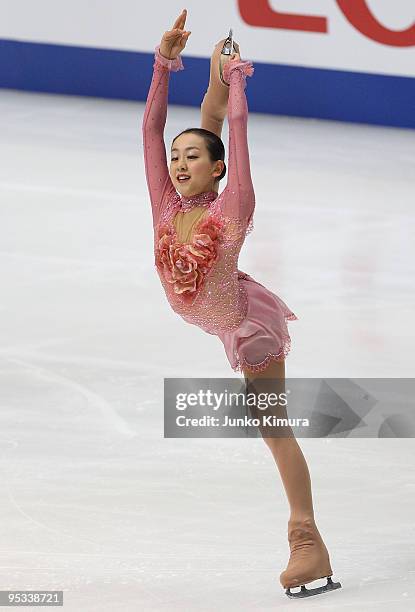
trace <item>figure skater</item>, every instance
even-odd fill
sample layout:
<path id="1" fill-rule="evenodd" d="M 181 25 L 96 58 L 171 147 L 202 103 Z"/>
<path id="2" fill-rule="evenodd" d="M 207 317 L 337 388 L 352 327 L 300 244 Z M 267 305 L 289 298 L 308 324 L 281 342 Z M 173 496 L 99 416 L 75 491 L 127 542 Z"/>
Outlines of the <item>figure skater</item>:
<path id="1" fill-rule="evenodd" d="M 184 320 L 221 339 L 232 369 L 243 372 L 247 386 L 264 382 L 276 384 L 283 388 L 285 377 L 285 359 L 290 349 L 290 339 L 286 322 L 296 320 L 296 316 L 280 298 L 238 268 L 238 257 L 246 235 L 252 230 L 255 196 L 251 177 L 247 136 L 246 77 L 253 74 L 252 61 L 241 61 L 238 45 L 229 37 L 216 44 L 211 60 L 209 85 L 201 105 L 202 127 L 186 129 L 175 137 L 171 146 L 171 160 L 168 168 L 164 139 L 170 72 L 184 69 L 180 53 L 184 49 L 191 32 L 184 30 L 187 14 L 185 8 L 175 21 L 172 30 L 165 32 L 155 51 L 152 79 L 147 98 L 142 127 L 146 178 L 150 196 L 153 216 L 155 265 L 170 305 Z M 342 586 L 331 581 L 332 572 L 328 552 L 315 523 L 310 479 L 307 463 L 293 434 L 282 437 L 263 437 L 277 464 L 290 506 L 288 533 L 290 557 L 286 570 L 280 574 L 280 581 L 289 596 L 308 596 Z M 227 112 L 229 122 L 228 179 L 226 187 L 219 196 L 219 182 L 226 175 L 225 152 L 220 132 Z M 314 589 L 305 589 L 305 584 L 327 576 L 327 585 Z M 301 592 L 291 592 L 289 588 L 301 586 Z"/>

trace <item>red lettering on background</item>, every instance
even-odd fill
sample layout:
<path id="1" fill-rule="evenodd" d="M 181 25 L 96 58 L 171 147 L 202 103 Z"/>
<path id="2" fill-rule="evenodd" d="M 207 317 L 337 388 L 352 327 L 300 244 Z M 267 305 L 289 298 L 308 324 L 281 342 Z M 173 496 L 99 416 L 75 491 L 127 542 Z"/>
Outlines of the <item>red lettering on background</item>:
<path id="1" fill-rule="evenodd" d="M 407 29 L 399 31 L 389 29 L 382 25 L 374 16 L 367 5 L 365 0 L 337 0 L 337 4 L 350 23 L 363 34 L 375 41 L 386 45 L 402 47 L 415 46 L 415 22 Z"/>
<path id="2" fill-rule="evenodd" d="M 248 24 L 253 26 L 324 33 L 328 33 L 328 21 L 326 17 L 282 12 L 271 8 L 269 0 L 237 0 L 241 17 Z M 398 47 L 404 47 L 415 46 L 415 22 L 408 28 L 404 30 L 391 30 L 379 22 L 367 5 L 367 0 L 335 0 L 343 14 L 350 23 L 354 27 L 365 36 L 382 44 Z"/>
<path id="3" fill-rule="evenodd" d="M 241 16 L 246 23 L 250 25 L 262 27 L 319 32 L 327 33 L 327 18 L 308 15 L 303 15 L 281 12 L 271 8 L 269 4 L 269 0 L 238 0 L 239 9 Z"/>

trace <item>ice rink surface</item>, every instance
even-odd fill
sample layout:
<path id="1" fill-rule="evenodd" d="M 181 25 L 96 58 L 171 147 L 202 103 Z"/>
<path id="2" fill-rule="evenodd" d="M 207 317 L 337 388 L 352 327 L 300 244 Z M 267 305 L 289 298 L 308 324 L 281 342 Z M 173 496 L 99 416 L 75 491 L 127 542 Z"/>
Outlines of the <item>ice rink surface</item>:
<path id="1" fill-rule="evenodd" d="M 172 612 L 316 610 L 358 612 L 415 610 L 414 439 L 299 439 L 310 468 L 317 523 L 329 550 L 335 578 L 344 588 L 303 601 L 289 601 L 277 580 L 289 557 L 287 534 L 288 505 L 272 455 L 261 439 L 164 439 L 163 434 L 163 377 L 234 377 L 219 339 L 185 323 L 169 307 L 153 264 L 152 219 L 144 173 L 141 128 L 144 104 L 2 90 L 0 97 L 1 127 L 1 222 L 0 419 L 1 539 L 0 590 L 64 590 L 64 610 L 72 612 Z M 255 228 L 242 249 L 239 266 L 286 301 L 300 319 L 288 324 L 293 346 L 285 367 L 288 377 L 413 377 L 415 246 L 414 235 L 415 131 L 317 120 L 250 114 L 248 129 L 252 173 L 256 195 Z M 183 129 L 200 125 L 200 112 L 194 108 L 170 106 L 165 136 L 168 150 L 173 137 Z M 226 121 L 222 137 L 228 151 Z"/>

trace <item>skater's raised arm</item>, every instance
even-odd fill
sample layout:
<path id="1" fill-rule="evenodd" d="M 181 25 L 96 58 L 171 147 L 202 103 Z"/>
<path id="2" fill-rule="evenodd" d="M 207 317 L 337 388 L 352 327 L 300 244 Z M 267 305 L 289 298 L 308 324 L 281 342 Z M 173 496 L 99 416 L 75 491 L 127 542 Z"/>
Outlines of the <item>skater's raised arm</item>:
<path id="1" fill-rule="evenodd" d="M 152 207 L 153 225 L 155 226 L 158 222 L 165 199 L 174 188 L 169 175 L 164 138 L 164 131 L 167 114 L 169 72 L 182 69 L 180 56 L 171 62 L 169 68 L 169 60 L 162 61 L 165 59 L 157 48 L 155 53 L 154 70 L 151 85 L 148 93 L 142 125 L 144 160 L 146 178 Z"/>
<path id="2" fill-rule="evenodd" d="M 158 223 L 163 205 L 170 192 L 175 190 L 169 175 L 164 138 L 164 131 L 167 115 L 168 90 L 170 71 L 176 71 L 184 69 L 182 61 L 179 54 L 184 48 L 190 33 L 183 31 L 186 18 L 186 9 L 176 20 L 172 30 L 165 32 L 161 42 L 156 48 L 152 79 L 148 94 L 143 119 L 142 128 L 145 170 L 147 183 L 151 201 L 154 226 Z"/>
<path id="3" fill-rule="evenodd" d="M 238 218 L 247 222 L 252 218 L 255 206 L 255 195 L 251 175 L 248 143 L 247 136 L 248 108 L 245 92 L 246 84 L 246 76 L 252 76 L 254 69 L 251 61 L 241 61 L 237 53 L 235 58 L 226 63 L 223 70 L 224 78 L 230 85 L 228 105 L 229 138 L 228 151 L 228 180 L 226 188 L 226 197 L 224 201 L 224 211 L 227 216 Z"/>

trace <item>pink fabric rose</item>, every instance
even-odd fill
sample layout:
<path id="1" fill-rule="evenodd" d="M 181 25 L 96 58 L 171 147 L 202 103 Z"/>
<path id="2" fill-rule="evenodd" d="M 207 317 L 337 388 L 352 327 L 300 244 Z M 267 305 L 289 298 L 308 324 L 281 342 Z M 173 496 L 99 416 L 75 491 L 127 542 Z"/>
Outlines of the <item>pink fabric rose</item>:
<path id="1" fill-rule="evenodd" d="M 157 257 L 156 263 L 158 268 L 162 271 L 167 282 L 173 284 L 175 293 L 180 295 L 184 301 L 191 301 L 196 297 L 196 293 L 202 284 L 205 276 L 212 266 L 217 257 L 217 241 L 222 224 L 217 219 L 209 218 L 200 226 L 191 243 L 183 243 L 177 242 L 171 228 L 165 225 L 161 227 L 159 233 Z"/>

